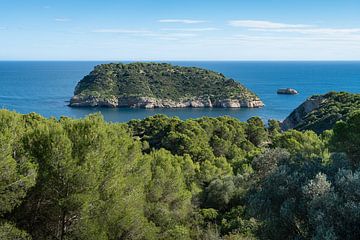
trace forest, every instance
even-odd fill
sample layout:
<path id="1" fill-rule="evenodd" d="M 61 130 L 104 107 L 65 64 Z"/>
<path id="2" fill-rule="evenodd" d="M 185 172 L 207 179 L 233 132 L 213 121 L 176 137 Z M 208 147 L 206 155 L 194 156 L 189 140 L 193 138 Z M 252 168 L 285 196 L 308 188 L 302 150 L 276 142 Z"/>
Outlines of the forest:
<path id="1" fill-rule="evenodd" d="M 141 120 L 133 120 L 127 123 L 107 123 L 100 114 L 92 114 L 83 119 L 59 118 L 46 118 L 34 113 L 24 115 L 0 109 L 0 239 L 6 240 L 45 239 L 63 240 L 72 239 L 116 240 L 121 239 L 207 239 L 211 240 L 262 239 L 360 239 L 360 111 L 354 111 L 332 128 L 319 134 L 305 129 L 301 131 L 295 130 L 281 131 L 279 121 L 271 120 L 266 124 L 256 116 L 244 122 L 228 117 L 190 119 L 186 120 L 158 115 Z"/>

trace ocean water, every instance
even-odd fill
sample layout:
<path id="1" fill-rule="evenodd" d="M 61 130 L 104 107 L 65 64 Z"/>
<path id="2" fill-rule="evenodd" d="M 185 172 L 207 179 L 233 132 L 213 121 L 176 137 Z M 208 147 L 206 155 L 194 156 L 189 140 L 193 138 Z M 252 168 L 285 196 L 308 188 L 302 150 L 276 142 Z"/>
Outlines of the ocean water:
<path id="1" fill-rule="evenodd" d="M 258 116 L 265 120 L 272 119 L 283 120 L 295 108 L 311 95 L 316 94 L 321 94 L 331 91 L 344 91 L 360 93 L 360 62 L 251 62 L 222 62 L 208 61 L 186 62 L 169 62 L 176 65 L 201 67 L 220 72 L 239 81 L 258 95 L 265 102 L 265 107 L 260 109 L 190 109 L 138 109 L 80 108 L 71 108 L 67 106 L 69 100 L 72 96 L 76 83 L 92 70 L 94 66 L 105 62 L 92 62 L 52 61 L 48 62 L 38 61 L 29 61 L 25 62 L 15 61 L 0 61 L 0 107 L 22 113 L 35 112 L 47 117 L 55 117 L 66 116 L 80 118 L 94 112 L 101 112 L 107 121 L 124 122 L 133 119 L 140 119 L 157 114 L 165 114 L 169 116 L 177 116 L 182 119 L 195 118 L 203 116 L 213 117 L 226 115 L 245 120 L 253 116 Z M 301 93 L 297 95 L 276 95 L 276 89 L 287 87 L 295 88 Z"/>

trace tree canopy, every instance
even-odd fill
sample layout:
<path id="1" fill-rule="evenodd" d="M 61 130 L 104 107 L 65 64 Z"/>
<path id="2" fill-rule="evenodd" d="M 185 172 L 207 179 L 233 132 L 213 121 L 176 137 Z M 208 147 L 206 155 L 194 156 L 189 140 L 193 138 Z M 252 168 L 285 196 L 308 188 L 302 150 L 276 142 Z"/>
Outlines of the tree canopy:
<path id="1" fill-rule="evenodd" d="M 100 114 L 94 114 L 78 120 L 65 117 L 59 119 L 42 117 L 35 113 L 24 115 L 2 110 L 0 117 L 0 239 L 102 239 L 106 240 L 129 239 L 328 239 L 359 239 L 360 203 L 359 142 L 359 112 L 352 113 L 343 121 L 337 123 L 334 128 L 319 135 L 314 132 L 293 130 L 282 132 L 277 121 L 270 121 L 267 127 L 257 116 L 244 122 L 228 117 L 190 119 L 185 121 L 160 115 L 123 123 L 106 123 Z"/>

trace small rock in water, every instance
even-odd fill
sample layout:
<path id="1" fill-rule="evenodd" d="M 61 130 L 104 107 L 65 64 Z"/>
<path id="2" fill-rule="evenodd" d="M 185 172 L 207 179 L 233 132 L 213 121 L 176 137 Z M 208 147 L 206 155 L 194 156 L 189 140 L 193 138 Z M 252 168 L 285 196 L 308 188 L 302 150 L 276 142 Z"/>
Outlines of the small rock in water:
<path id="1" fill-rule="evenodd" d="M 286 88 L 284 89 L 279 89 L 277 90 L 277 94 L 285 94 L 294 95 L 300 93 L 296 90 L 291 88 Z"/>

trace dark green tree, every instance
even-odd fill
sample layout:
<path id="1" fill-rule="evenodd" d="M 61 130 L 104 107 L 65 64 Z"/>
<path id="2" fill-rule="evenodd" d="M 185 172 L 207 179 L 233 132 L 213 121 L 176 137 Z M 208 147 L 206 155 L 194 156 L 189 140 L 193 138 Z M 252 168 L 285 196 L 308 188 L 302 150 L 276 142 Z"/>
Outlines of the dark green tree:
<path id="1" fill-rule="evenodd" d="M 360 111 L 354 111 L 349 117 L 346 121 L 339 121 L 335 126 L 333 130 L 333 135 L 330 141 L 330 143 L 332 150 L 340 152 L 345 152 L 350 159 L 354 167 L 358 167 L 360 160 Z"/>

